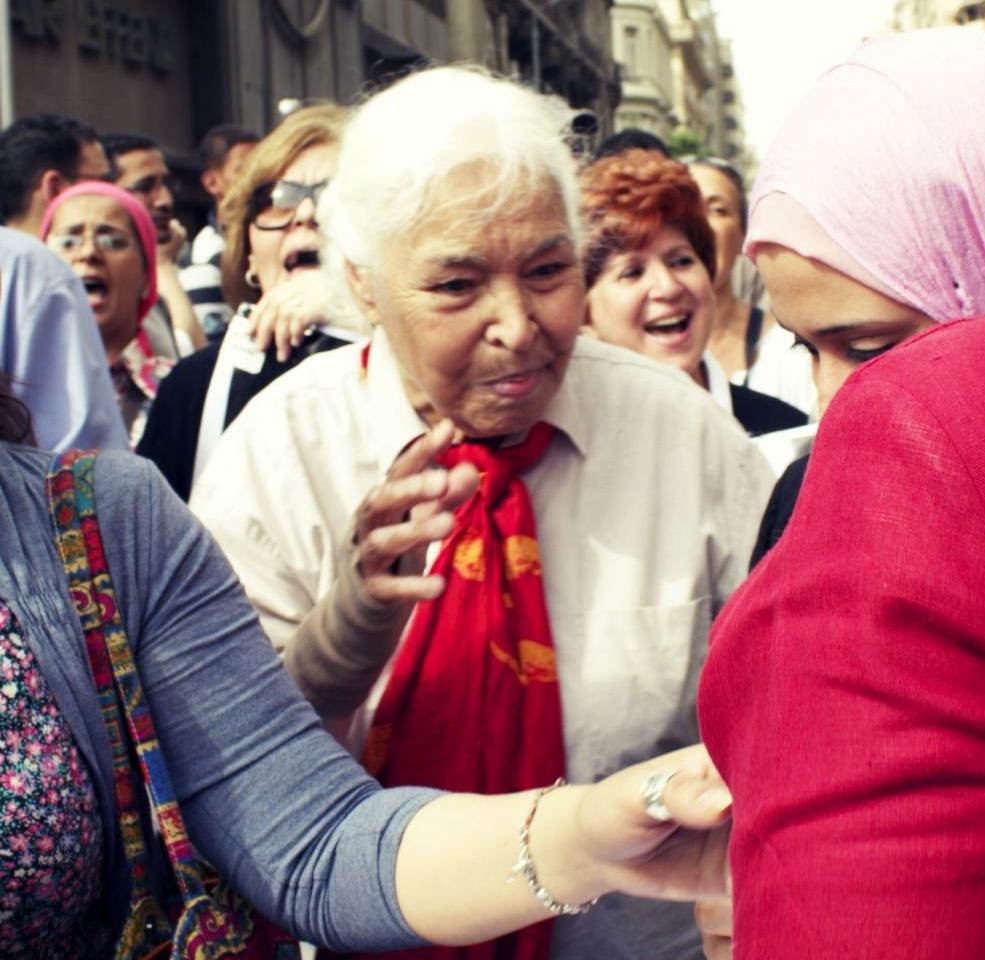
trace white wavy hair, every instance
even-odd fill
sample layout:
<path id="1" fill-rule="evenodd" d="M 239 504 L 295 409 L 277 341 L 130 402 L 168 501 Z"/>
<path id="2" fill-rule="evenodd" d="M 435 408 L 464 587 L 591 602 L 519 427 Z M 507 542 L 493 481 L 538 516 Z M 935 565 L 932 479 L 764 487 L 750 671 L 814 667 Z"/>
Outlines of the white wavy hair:
<path id="1" fill-rule="evenodd" d="M 342 273 L 345 261 L 373 272 L 379 261 L 384 239 L 405 232 L 423 215 L 442 206 L 444 183 L 458 168 L 479 162 L 489 165 L 490 177 L 482 186 L 484 216 L 492 219 L 505 204 L 530 191 L 557 188 L 574 244 L 580 249 L 581 229 L 576 163 L 564 138 L 570 129 L 571 109 L 559 98 L 546 96 L 476 66 L 449 66 L 421 69 L 376 94 L 354 111 L 343 133 L 336 172 L 319 203 L 318 218 L 324 245 L 322 259 L 337 290 L 348 290 Z"/>

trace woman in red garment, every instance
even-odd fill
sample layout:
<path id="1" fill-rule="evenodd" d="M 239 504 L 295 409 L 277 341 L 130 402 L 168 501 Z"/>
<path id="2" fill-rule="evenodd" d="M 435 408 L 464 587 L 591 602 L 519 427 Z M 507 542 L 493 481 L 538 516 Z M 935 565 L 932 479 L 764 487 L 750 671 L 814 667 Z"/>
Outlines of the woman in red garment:
<path id="1" fill-rule="evenodd" d="M 786 124 L 764 163 L 753 201 L 749 242 L 780 322 L 794 332 L 813 356 L 824 416 L 800 498 L 786 533 L 719 616 L 699 696 L 703 737 L 735 797 L 732 854 L 736 960 L 804 960 L 808 958 L 967 958 L 985 953 L 985 563 L 984 327 L 971 318 L 985 316 L 985 125 L 978 103 L 985 85 L 985 34 L 957 29 L 892 36 L 871 43 L 824 76 Z M 853 368 L 911 337 L 910 341 L 851 374 Z"/>

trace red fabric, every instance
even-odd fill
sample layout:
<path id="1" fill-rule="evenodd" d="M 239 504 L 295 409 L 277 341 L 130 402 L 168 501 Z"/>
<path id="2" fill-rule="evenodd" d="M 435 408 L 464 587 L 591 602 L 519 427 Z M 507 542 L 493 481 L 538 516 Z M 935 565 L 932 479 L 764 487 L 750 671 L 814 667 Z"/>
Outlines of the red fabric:
<path id="1" fill-rule="evenodd" d="M 523 790 L 548 784 L 565 772 L 560 698 L 553 644 L 543 588 L 534 517 L 529 497 L 520 475 L 544 455 L 555 430 L 539 422 L 520 445 L 498 448 L 470 441 L 454 446 L 440 459 L 444 467 L 467 461 L 475 464 L 481 473 L 480 491 L 457 511 L 455 526 L 431 569 L 446 578 L 446 590 L 439 599 L 418 605 L 370 729 L 363 761 L 368 771 L 388 786 L 413 784 L 489 794 Z M 507 938 L 465 949 L 423 949 L 393 955 L 421 960 L 444 960 L 454 957 L 470 960 L 533 960 L 548 956 L 551 926 L 546 922 Z"/>
<path id="2" fill-rule="evenodd" d="M 780 541 L 726 606 L 715 626 L 698 699 L 703 737 L 735 797 L 732 854 L 736 913 L 735 960 L 796 960 L 899 957 L 908 960 L 980 957 L 985 953 L 985 426 L 985 325 L 979 319 L 935 328 L 864 367 L 843 388 L 824 417 L 792 522 Z"/>

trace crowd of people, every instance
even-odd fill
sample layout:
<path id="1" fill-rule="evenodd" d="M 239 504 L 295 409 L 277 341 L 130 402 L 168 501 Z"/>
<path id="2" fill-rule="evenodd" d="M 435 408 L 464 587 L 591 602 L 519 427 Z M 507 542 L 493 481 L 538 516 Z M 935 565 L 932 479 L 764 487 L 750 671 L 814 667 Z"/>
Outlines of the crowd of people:
<path id="1" fill-rule="evenodd" d="M 978 440 L 985 305 L 985 123 L 975 105 L 985 82 L 985 35 L 955 28 L 874 39 L 821 78 L 778 133 L 748 198 L 741 174 L 720 157 L 671 158 L 655 136 L 623 130 L 586 157 L 572 147 L 568 105 L 476 67 L 431 67 L 410 73 L 349 110 L 329 102 L 300 107 L 264 136 L 226 124 L 201 141 L 202 185 L 216 205 L 192 242 L 175 216 L 175 185 L 159 144 L 141 134 L 102 134 L 65 116 L 24 117 L 0 132 L 0 744 L 0 953 L 12 957 L 132 957 L 185 929 L 138 922 L 145 887 L 173 914 L 176 885 L 154 827 L 172 837 L 174 810 L 158 807 L 154 763 L 142 765 L 154 803 L 120 781 L 140 737 L 156 737 L 195 853 L 291 940 L 347 952 L 407 952 L 424 960 L 968 957 L 985 946 L 985 836 L 978 824 L 985 794 L 985 639 L 978 610 L 985 525 L 985 446 Z M 102 637 L 112 663 L 125 647 L 144 693 L 103 685 Z M 147 699 L 129 747 L 118 716 Z M 74 540 L 56 536 L 77 501 L 85 508 Z M 134 831 L 147 837 L 147 864 L 134 858 Z"/>

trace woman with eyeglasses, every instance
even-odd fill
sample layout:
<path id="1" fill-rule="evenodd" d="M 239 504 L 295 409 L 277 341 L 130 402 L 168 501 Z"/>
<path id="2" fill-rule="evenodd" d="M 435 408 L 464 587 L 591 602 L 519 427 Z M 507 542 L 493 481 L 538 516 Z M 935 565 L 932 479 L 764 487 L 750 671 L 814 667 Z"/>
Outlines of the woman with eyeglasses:
<path id="1" fill-rule="evenodd" d="M 714 234 L 716 267 L 714 276 L 715 318 L 707 345 L 708 351 L 732 383 L 778 398 L 810 415 L 815 410 L 816 396 L 808 357 L 792 350 L 795 338 L 778 324 L 772 314 L 737 296 L 732 282 L 733 270 L 741 252 L 747 226 L 747 201 L 743 179 L 738 170 L 726 161 L 713 157 L 701 156 L 688 160 L 689 172 L 698 185 L 704 198 L 706 216 Z"/>
<path id="2" fill-rule="evenodd" d="M 85 181 L 62 192 L 48 206 L 41 225 L 41 239 L 70 265 L 82 283 L 101 334 L 116 396 L 132 446 L 140 441 L 149 409 L 165 377 L 179 358 L 173 338 L 144 327 L 144 320 L 157 296 L 155 226 L 143 206 L 123 189 L 100 181 Z"/>
<path id="3" fill-rule="evenodd" d="M 328 316 L 340 316 L 319 266 L 320 239 L 315 221 L 316 203 L 334 170 L 338 138 L 345 115 L 342 108 L 328 103 L 305 107 L 293 113 L 255 147 L 222 204 L 219 215 L 227 243 L 222 262 L 223 290 L 228 303 L 240 305 L 220 346 L 216 343 L 181 361 L 154 404 L 138 452 L 154 461 L 179 495 L 188 499 L 193 481 L 207 461 L 221 433 L 259 391 L 310 354 L 339 346 L 355 338 L 346 328 L 326 323 Z"/>

